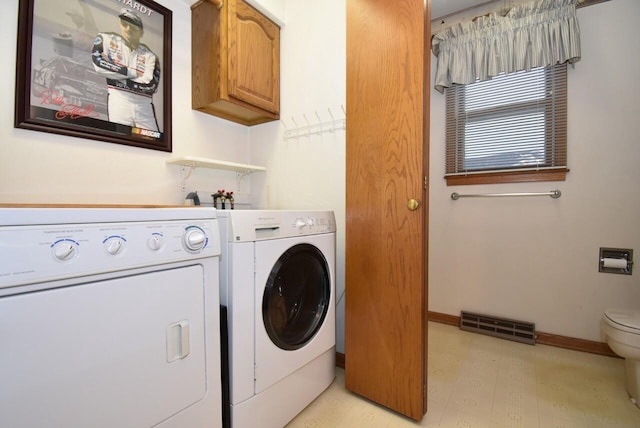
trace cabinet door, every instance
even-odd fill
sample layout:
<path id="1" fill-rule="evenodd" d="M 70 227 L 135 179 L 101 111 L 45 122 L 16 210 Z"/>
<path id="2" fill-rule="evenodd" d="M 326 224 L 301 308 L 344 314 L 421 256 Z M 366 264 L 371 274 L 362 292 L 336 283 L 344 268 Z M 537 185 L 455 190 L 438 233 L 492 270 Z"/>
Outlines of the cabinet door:
<path id="1" fill-rule="evenodd" d="M 228 52 L 229 82 L 228 92 L 230 96 L 273 113 L 279 113 L 280 90 L 279 81 L 280 44 L 280 28 L 242 0 L 231 0 L 229 4 Z"/>

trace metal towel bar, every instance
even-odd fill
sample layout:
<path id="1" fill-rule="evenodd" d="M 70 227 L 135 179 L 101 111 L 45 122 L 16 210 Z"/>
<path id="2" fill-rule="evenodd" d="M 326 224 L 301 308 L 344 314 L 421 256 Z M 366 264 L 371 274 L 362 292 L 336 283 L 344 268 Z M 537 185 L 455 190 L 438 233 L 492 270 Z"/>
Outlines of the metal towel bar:
<path id="1" fill-rule="evenodd" d="M 456 200 L 460 198 L 469 197 L 509 197 L 532 196 L 549 196 L 554 199 L 560 198 L 561 194 L 560 190 L 551 190 L 553 191 L 545 192 L 513 193 L 500 193 L 478 194 L 459 194 L 455 192 L 451 194 L 451 199 Z"/>

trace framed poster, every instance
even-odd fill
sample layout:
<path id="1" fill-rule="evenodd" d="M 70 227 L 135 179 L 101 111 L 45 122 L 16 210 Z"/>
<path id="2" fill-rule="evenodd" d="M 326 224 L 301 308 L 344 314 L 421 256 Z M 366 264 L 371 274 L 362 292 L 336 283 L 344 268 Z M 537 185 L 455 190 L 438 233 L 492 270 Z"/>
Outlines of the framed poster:
<path id="1" fill-rule="evenodd" d="M 15 127 L 85 138 L 168 152 L 172 150 L 171 127 L 171 63 L 172 11 L 150 0 L 19 0 L 18 38 L 16 76 Z"/>

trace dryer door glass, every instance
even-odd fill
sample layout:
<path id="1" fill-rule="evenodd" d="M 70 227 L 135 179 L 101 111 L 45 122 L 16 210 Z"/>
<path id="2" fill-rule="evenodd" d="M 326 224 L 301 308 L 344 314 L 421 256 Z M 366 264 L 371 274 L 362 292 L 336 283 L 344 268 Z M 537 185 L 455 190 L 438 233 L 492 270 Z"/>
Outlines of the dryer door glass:
<path id="1" fill-rule="evenodd" d="M 326 260 L 318 248 L 309 244 L 299 244 L 293 246 L 283 253 L 274 265 L 269 275 L 263 296 L 262 305 L 262 313 L 264 325 L 271 340 L 280 348 L 286 350 L 294 350 L 302 347 L 311 340 L 323 323 L 329 307 L 331 289 L 330 276 Z"/>

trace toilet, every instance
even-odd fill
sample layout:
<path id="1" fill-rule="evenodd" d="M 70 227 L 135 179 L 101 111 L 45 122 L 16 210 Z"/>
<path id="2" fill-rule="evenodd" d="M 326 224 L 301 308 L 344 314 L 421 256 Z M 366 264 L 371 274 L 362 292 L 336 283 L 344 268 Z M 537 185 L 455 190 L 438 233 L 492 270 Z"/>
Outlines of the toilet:
<path id="1" fill-rule="evenodd" d="M 639 407 L 640 393 L 640 310 L 608 309 L 604 314 L 601 321 L 601 329 L 609 346 L 616 354 L 625 359 L 625 378 L 626 388 L 632 402 Z"/>

